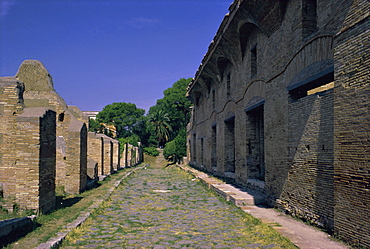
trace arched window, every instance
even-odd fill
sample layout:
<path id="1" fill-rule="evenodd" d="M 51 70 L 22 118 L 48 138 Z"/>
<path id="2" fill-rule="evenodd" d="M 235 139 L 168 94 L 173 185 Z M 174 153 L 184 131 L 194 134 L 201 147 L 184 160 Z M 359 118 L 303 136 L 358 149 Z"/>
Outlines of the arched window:
<path id="1" fill-rule="evenodd" d="M 316 31 L 317 27 L 317 4 L 316 0 L 303 0 L 302 3 L 302 36 L 304 40 L 306 38 Z"/>

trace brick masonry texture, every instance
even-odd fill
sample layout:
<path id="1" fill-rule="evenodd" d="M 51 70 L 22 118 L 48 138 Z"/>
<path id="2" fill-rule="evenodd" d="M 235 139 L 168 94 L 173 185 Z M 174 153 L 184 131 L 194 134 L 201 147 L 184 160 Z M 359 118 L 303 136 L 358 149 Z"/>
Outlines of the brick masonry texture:
<path id="1" fill-rule="evenodd" d="M 350 1 L 315 1 L 311 0 L 289 1 L 264 1 L 235 0 L 230 7 L 195 76 L 188 88 L 188 95 L 194 104 L 191 120 L 188 126 L 188 161 L 195 167 L 229 179 L 239 184 L 260 190 L 267 196 L 267 202 L 294 215 L 326 228 L 353 244 L 370 247 L 370 239 L 368 235 L 370 213 L 368 209 L 370 197 L 369 135 L 369 57 L 370 3 L 364 0 Z"/>
<path id="2" fill-rule="evenodd" d="M 4 107 L 1 116 L 1 137 L 0 146 L 2 159 L 0 165 L 0 183 L 3 187 L 3 196 L 13 201 L 18 204 L 20 208 L 40 210 L 42 212 L 49 212 L 54 208 L 55 200 L 55 147 L 56 149 L 55 138 L 56 131 L 55 122 L 55 112 L 42 107 L 34 108 L 24 108 L 23 101 L 23 96 L 24 84 L 12 76 L 4 78 L 0 78 L 1 98 L 1 102 Z"/>
<path id="3" fill-rule="evenodd" d="M 17 78 L 24 82 L 25 86 L 24 98 L 26 107 L 36 107 L 41 106 L 49 108 L 55 111 L 57 115 L 57 157 L 56 184 L 64 187 L 65 191 L 70 194 L 82 192 L 86 188 L 87 168 L 87 128 L 85 123 L 79 120 L 84 120 L 82 113 L 77 107 L 72 107 L 71 111 L 63 99 L 55 92 L 51 75 L 49 73 L 41 62 L 34 60 L 26 60 L 21 65 L 16 75 Z"/>
<path id="4" fill-rule="evenodd" d="M 88 133 L 88 117 L 80 111 L 78 107 L 66 105 L 63 99 L 55 92 L 52 79 L 50 75 L 41 62 L 33 60 L 27 60 L 22 63 L 15 77 L 0 78 L 0 195 L 5 198 L 7 209 L 12 210 L 14 204 L 18 204 L 20 208 L 38 210 L 42 212 L 49 212 L 53 210 L 55 205 L 55 186 L 63 186 L 66 193 L 72 194 L 81 192 L 85 190 L 89 181 L 98 179 L 98 175 L 109 175 L 120 168 L 119 144 L 117 140 L 112 139 L 102 134 Z"/>

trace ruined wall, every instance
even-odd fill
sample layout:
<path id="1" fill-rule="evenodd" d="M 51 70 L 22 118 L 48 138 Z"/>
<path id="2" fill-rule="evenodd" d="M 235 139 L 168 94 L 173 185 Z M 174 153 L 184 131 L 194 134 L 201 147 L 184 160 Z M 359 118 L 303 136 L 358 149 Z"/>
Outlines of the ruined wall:
<path id="1" fill-rule="evenodd" d="M 66 193 L 79 193 L 85 190 L 86 186 L 87 176 L 87 129 L 86 124 L 82 122 L 77 120 L 72 120 L 64 137 L 68 143 L 66 143 L 66 154 L 68 155 L 66 159 L 66 164 L 70 166 L 66 168 L 65 175 L 60 177 L 60 179 L 63 179 L 62 183 L 65 187 Z"/>
<path id="2" fill-rule="evenodd" d="M 118 140 L 113 139 L 112 141 L 112 145 L 113 155 L 112 153 L 113 161 L 113 170 L 119 170 L 120 168 L 120 145 L 118 141 Z"/>
<path id="3" fill-rule="evenodd" d="M 55 111 L 57 115 L 57 129 L 56 133 L 57 139 L 56 180 L 56 184 L 64 187 L 67 193 L 78 193 L 84 190 L 86 186 L 87 159 L 85 158 L 87 153 L 86 139 L 86 124 L 82 125 L 84 122 L 77 119 L 86 121 L 80 110 L 75 106 L 70 110 L 63 99 L 55 92 L 52 79 L 49 73 L 41 62 L 34 60 L 26 60 L 21 65 L 16 75 L 17 78 L 24 82 L 25 86 L 24 98 L 24 102 L 27 107 L 46 107 Z"/>
<path id="4" fill-rule="evenodd" d="M 56 135 L 55 116 L 55 112 L 41 107 L 36 108 L 26 108 L 23 113 L 17 116 L 17 131 L 16 142 L 17 160 L 15 172 L 16 188 L 15 194 L 17 203 L 21 208 L 39 210 L 42 212 L 49 212 L 53 210 L 55 205 L 55 191 L 56 149 L 55 141 Z"/>
<path id="5" fill-rule="evenodd" d="M 94 132 L 88 132 L 88 157 L 98 163 L 98 167 L 97 171 L 98 175 L 103 175 L 103 170 L 102 166 L 104 162 L 103 161 L 102 150 L 103 152 L 103 143 L 101 135 Z"/>
<path id="6" fill-rule="evenodd" d="M 370 158 L 370 80 L 369 76 L 370 66 L 370 23 L 369 19 L 370 5 L 368 1 L 359 0 L 348 11 L 343 13 L 345 20 L 336 36 L 334 44 L 335 74 L 334 116 L 335 120 L 334 131 L 334 162 L 335 208 L 334 231 L 344 239 L 354 244 L 360 245 L 366 248 L 370 248 L 370 239 L 369 235 L 370 225 L 370 214 L 369 210 L 370 202 L 370 167 L 369 162 Z"/>
<path id="7" fill-rule="evenodd" d="M 109 175 L 113 173 L 114 172 L 113 167 L 113 146 L 112 141 L 113 139 L 105 135 L 102 135 L 103 145 L 103 160 L 102 174 L 105 175 Z"/>
<path id="8" fill-rule="evenodd" d="M 14 142 L 14 138 L 17 134 L 17 130 L 16 117 L 23 112 L 23 98 L 22 93 L 24 89 L 23 83 L 12 77 L 7 77 L 5 78 L 0 78 L 0 183 L 2 186 L 3 192 L 3 196 L 6 197 L 14 196 L 16 192 L 15 176 L 16 162 L 16 151 Z"/>
<path id="9" fill-rule="evenodd" d="M 42 212 L 49 212 L 54 208 L 55 202 L 55 152 L 56 148 L 55 141 L 55 112 L 44 108 L 24 108 L 23 103 L 23 93 L 24 87 L 23 83 L 12 77 L 0 78 L 0 142 L 1 155 L 0 153 L 0 184 L 2 185 L 3 195 L 8 201 L 17 203 L 21 208 L 28 209 L 38 210 Z"/>
<path id="10" fill-rule="evenodd" d="M 365 236 L 367 227 L 357 216 L 352 222 L 350 215 L 355 213 L 366 218 L 370 212 L 364 208 L 370 196 L 367 190 L 369 181 L 366 162 L 369 154 L 368 128 L 369 80 L 365 72 L 369 72 L 369 65 L 366 61 L 369 47 L 365 41 L 369 31 L 369 3 L 365 1 L 312 1 L 308 0 L 292 1 L 260 1 L 236 0 L 230 7 L 230 12 L 224 19 L 188 90 L 188 95 L 194 104 L 192 116 L 187 135 L 189 162 L 196 167 L 252 188 L 258 189 L 266 194 L 269 203 L 306 220 L 350 237 L 356 237 L 356 241 Z M 361 245 L 366 245 L 363 238 Z M 349 210 L 344 208 L 353 205 Z"/>

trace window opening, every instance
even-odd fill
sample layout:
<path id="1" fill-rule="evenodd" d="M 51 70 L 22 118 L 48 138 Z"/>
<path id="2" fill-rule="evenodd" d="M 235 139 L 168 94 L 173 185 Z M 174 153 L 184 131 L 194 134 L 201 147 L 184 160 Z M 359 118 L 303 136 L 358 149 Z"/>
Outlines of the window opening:
<path id="1" fill-rule="evenodd" d="M 315 94 L 319 94 L 324 92 L 330 89 L 334 88 L 334 74 L 335 73 L 331 72 L 329 73 L 316 79 L 303 84 L 295 88 L 290 90 L 289 92 L 292 98 L 292 100 L 297 100 L 304 97 Z"/>
<path id="2" fill-rule="evenodd" d="M 216 168 L 217 166 L 217 131 L 216 127 L 217 127 L 216 125 L 212 127 L 212 133 L 211 137 L 212 141 L 211 148 L 211 163 L 212 167 Z"/>
<path id="3" fill-rule="evenodd" d="M 230 96 L 231 92 L 231 78 L 229 73 L 227 76 L 227 96 Z"/>
<path id="4" fill-rule="evenodd" d="M 251 50 L 251 77 L 254 77 L 257 73 L 257 45 L 255 45 Z"/>
<path id="5" fill-rule="evenodd" d="M 302 3 L 302 36 L 304 40 L 306 38 L 316 31 L 317 27 L 317 4 L 316 0 L 303 0 Z"/>
<path id="6" fill-rule="evenodd" d="M 215 94 L 215 89 L 213 89 L 212 92 L 212 108 L 215 109 L 215 100 L 216 102 L 215 97 L 216 99 Z"/>
<path id="7" fill-rule="evenodd" d="M 204 165 L 204 140 L 205 139 L 201 138 L 201 156 L 200 161 L 201 165 Z"/>
<path id="8" fill-rule="evenodd" d="M 233 117 L 226 120 L 225 121 L 225 167 L 224 165 L 225 172 L 228 172 L 235 173 L 235 117 Z"/>
<path id="9" fill-rule="evenodd" d="M 196 162 L 197 158 L 196 160 L 196 134 L 193 134 L 193 155 L 192 156 L 193 162 Z"/>
<path id="10" fill-rule="evenodd" d="M 265 182 L 265 174 L 264 151 L 264 107 L 265 106 L 261 105 L 247 112 L 248 126 L 247 128 L 248 132 L 248 140 L 247 144 L 248 150 L 248 158 L 247 162 L 248 172 L 248 178 L 253 179 L 257 179 Z"/>

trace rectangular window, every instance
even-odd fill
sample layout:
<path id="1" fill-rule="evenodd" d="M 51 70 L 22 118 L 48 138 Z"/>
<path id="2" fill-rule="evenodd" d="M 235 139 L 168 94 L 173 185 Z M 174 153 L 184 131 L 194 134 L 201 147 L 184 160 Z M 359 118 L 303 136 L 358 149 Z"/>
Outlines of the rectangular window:
<path id="1" fill-rule="evenodd" d="M 231 94 L 231 78 L 229 73 L 227 76 L 227 96 L 230 96 Z"/>
<path id="2" fill-rule="evenodd" d="M 200 161 L 201 165 L 204 165 L 204 140 L 205 139 L 201 138 L 201 156 Z"/>
<path id="3" fill-rule="evenodd" d="M 225 162 L 224 171 L 227 172 L 235 173 L 235 117 L 233 117 L 225 121 L 225 148 L 224 146 L 225 152 Z"/>
<path id="4" fill-rule="evenodd" d="M 215 100 L 216 102 L 215 97 L 216 99 L 215 93 L 215 89 L 213 89 L 212 92 L 212 108 L 215 109 Z"/>
<path id="5" fill-rule="evenodd" d="M 264 147 L 264 105 L 261 105 L 247 112 L 247 132 L 248 140 L 247 144 L 248 150 L 248 161 L 247 159 L 248 177 L 250 179 L 257 179 L 263 181 L 265 181 Z"/>
<path id="6" fill-rule="evenodd" d="M 193 147 L 192 160 L 195 164 L 197 159 L 196 156 L 196 151 L 197 153 L 196 148 L 196 134 L 193 134 Z"/>
<path id="7" fill-rule="evenodd" d="M 257 73 L 257 45 L 255 45 L 251 50 L 251 77 L 254 77 Z"/>
<path id="8" fill-rule="evenodd" d="M 211 164 L 213 168 L 217 168 L 217 131 L 216 126 L 215 124 L 212 128 L 212 133 L 211 137 L 212 141 L 211 147 Z"/>
<path id="9" fill-rule="evenodd" d="M 326 91 L 327 90 L 334 88 L 334 76 L 333 72 L 332 72 L 328 74 L 311 81 L 310 81 L 295 88 L 290 90 L 289 91 L 293 101 L 294 101 L 312 94 L 319 94 Z"/>

